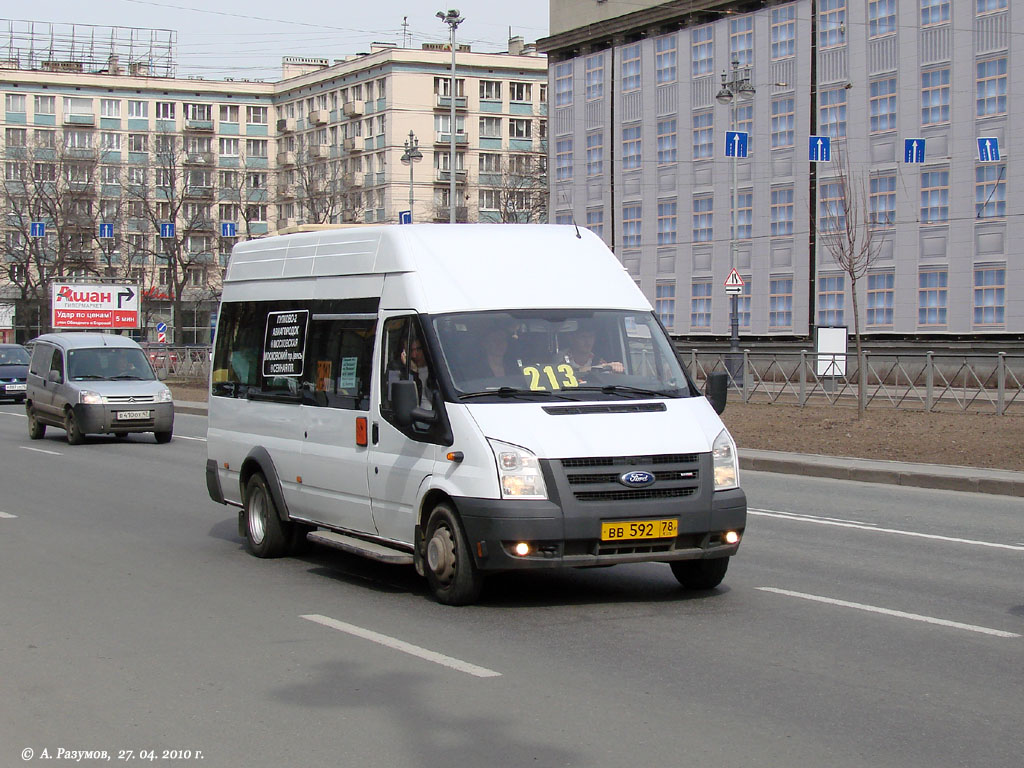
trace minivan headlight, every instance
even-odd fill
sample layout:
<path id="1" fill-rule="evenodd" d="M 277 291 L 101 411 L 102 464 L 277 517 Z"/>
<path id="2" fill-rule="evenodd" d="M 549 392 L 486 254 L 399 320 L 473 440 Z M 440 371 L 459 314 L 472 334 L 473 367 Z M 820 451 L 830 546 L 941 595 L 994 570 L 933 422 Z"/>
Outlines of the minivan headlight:
<path id="1" fill-rule="evenodd" d="M 530 499 L 547 499 L 546 487 L 537 457 L 526 449 L 499 441 L 487 439 L 495 456 L 498 469 L 501 498 Z"/>
<path id="2" fill-rule="evenodd" d="M 170 390 L 165 386 L 162 391 L 157 394 L 156 399 L 157 402 L 171 402 L 173 398 Z"/>
<path id="3" fill-rule="evenodd" d="M 98 393 L 86 390 L 82 390 L 80 393 L 80 402 L 84 404 L 103 404 L 103 397 Z"/>
<path id="4" fill-rule="evenodd" d="M 712 448 L 714 479 L 714 487 L 716 491 L 739 487 L 738 474 L 738 453 L 734 442 L 727 429 L 723 429 L 714 441 Z"/>

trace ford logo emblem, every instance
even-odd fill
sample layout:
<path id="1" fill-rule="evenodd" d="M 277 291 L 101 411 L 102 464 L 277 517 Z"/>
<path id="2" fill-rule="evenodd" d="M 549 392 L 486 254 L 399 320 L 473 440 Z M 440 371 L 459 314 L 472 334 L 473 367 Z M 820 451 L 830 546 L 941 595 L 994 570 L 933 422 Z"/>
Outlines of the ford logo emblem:
<path id="1" fill-rule="evenodd" d="M 656 480 L 654 475 L 645 471 L 633 471 L 622 474 L 619 478 L 619 481 L 622 485 L 633 488 L 645 487 L 653 484 Z"/>

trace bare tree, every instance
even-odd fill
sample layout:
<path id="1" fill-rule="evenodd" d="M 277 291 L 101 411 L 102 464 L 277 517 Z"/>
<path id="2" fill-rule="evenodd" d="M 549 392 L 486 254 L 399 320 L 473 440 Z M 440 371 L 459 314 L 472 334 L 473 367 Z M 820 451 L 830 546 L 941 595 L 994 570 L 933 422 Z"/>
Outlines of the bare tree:
<path id="1" fill-rule="evenodd" d="M 499 183 L 493 190 L 500 223 L 545 223 L 548 219 L 548 196 L 546 172 L 546 159 L 538 154 L 509 155 L 503 163 Z"/>
<path id="2" fill-rule="evenodd" d="M 362 190 L 365 183 L 363 174 L 352 170 L 353 161 L 334 156 L 326 134 L 326 129 L 321 128 L 307 133 L 287 137 L 278 156 L 278 180 L 275 199 L 279 213 L 285 212 L 281 219 L 295 219 L 297 223 L 324 224 L 360 218 L 364 209 Z"/>
<path id="3" fill-rule="evenodd" d="M 820 177 L 818 188 L 819 209 L 817 235 L 818 242 L 849 278 L 854 322 L 854 335 L 858 366 L 858 418 L 862 418 L 866 407 L 867 371 L 863 351 L 857 282 L 867 274 L 877 260 L 882 243 L 892 222 L 879 218 L 883 215 L 871 210 L 869 187 L 863 174 L 856 173 L 851 165 L 849 153 L 843 150 L 843 142 L 832 141 L 832 175 Z"/>

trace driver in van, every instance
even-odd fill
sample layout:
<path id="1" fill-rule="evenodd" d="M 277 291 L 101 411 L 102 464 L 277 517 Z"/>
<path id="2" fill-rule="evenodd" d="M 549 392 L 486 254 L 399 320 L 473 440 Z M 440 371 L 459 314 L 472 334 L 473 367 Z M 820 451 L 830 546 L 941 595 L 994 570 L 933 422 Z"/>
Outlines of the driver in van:
<path id="1" fill-rule="evenodd" d="M 568 350 L 565 356 L 565 362 L 572 366 L 577 373 L 585 373 L 595 369 L 602 369 L 617 373 L 624 373 L 624 365 L 619 361 L 607 362 L 594 352 L 596 334 L 592 326 L 581 322 L 570 336 Z"/>

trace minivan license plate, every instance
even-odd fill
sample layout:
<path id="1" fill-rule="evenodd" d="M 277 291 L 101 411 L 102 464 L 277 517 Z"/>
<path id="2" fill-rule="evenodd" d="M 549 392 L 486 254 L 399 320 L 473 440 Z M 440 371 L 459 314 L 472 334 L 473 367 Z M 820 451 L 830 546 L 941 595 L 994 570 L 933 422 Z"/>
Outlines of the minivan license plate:
<path id="1" fill-rule="evenodd" d="M 678 521 L 674 519 L 651 520 L 608 522 L 602 522 L 601 539 L 604 541 L 611 541 L 645 539 L 674 538 L 678 532 Z"/>
<path id="2" fill-rule="evenodd" d="M 150 418 L 151 411 L 145 410 L 140 411 L 117 411 L 117 420 L 137 420 Z"/>

